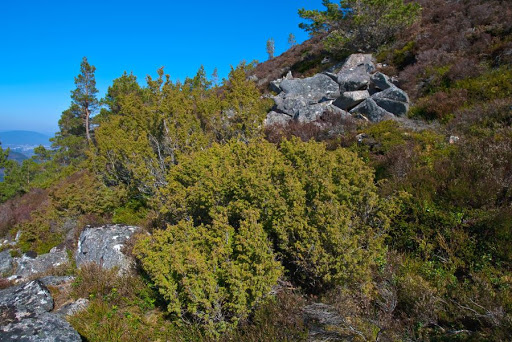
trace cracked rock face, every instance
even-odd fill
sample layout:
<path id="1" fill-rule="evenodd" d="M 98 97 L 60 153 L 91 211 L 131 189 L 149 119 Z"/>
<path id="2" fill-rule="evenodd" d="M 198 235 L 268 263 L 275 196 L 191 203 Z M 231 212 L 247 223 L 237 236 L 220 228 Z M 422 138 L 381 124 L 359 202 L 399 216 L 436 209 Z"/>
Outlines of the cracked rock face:
<path id="1" fill-rule="evenodd" d="M 47 312 L 53 309 L 53 299 L 47 288 L 39 281 L 32 281 L 27 283 L 5 289 L 0 291 L 0 306 L 5 307 L 10 307 L 15 308 L 17 313 L 21 316 L 26 316 L 30 313 L 36 314 L 40 313 Z"/>
<path id="2" fill-rule="evenodd" d="M 43 313 L 36 316 L 27 317 L 20 319 L 14 319 L 5 325 L 0 326 L 1 341 L 16 341 L 61 342 L 67 342 L 82 341 L 80 336 L 65 319 L 50 313 Z"/>
<path id="3" fill-rule="evenodd" d="M 15 262 L 17 266 L 14 273 L 15 277 L 21 279 L 25 279 L 31 276 L 39 273 L 43 273 L 53 268 L 58 267 L 67 263 L 68 261 L 68 257 L 66 249 L 53 248 L 50 253 L 44 254 L 34 257 L 32 257 L 28 254 L 23 255 L 21 258 L 15 258 Z"/>
<path id="4" fill-rule="evenodd" d="M 81 341 L 79 334 L 73 329 L 69 323 L 59 316 L 48 312 L 53 309 L 54 303 L 50 293 L 46 287 L 42 282 L 36 280 L 8 288 L 0 291 L 0 341 L 7 341 Z"/>
<path id="5" fill-rule="evenodd" d="M 350 114 L 375 122 L 405 116 L 409 109 L 409 99 L 406 93 L 395 85 L 388 76 L 380 72 L 375 72 L 376 68 L 371 54 L 354 54 L 347 59 L 337 73 L 328 72 L 303 79 L 294 79 L 290 73 L 284 78 L 272 82 L 272 88 L 278 95 L 274 97 L 275 105 L 265 121 L 265 125 L 278 124 L 285 124 L 292 120 L 304 123 L 315 121 L 328 111 L 341 116 Z"/>
<path id="6" fill-rule="evenodd" d="M 76 264 L 78 268 L 89 263 L 96 263 L 106 269 L 111 269 L 117 266 L 122 273 L 129 270 L 133 261 L 122 253 L 122 249 L 131 236 L 140 229 L 138 227 L 119 225 L 107 225 L 100 227 L 88 227 L 81 233 L 75 258 Z"/>

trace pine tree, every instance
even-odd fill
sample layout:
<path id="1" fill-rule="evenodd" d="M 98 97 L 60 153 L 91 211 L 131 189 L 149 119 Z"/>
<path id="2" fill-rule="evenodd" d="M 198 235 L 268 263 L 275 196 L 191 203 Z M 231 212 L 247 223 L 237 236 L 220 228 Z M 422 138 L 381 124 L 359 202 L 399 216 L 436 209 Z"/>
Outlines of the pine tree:
<path id="1" fill-rule="evenodd" d="M 266 48 L 269 58 L 270 59 L 274 58 L 275 47 L 275 43 L 273 38 L 271 38 L 267 41 Z"/>
<path id="2" fill-rule="evenodd" d="M 87 145 L 92 142 L 90 126 L 91 126 L 91 118 L 97 111 L 99 107 L 99 102 L 96 97 L 97 93 L 96 84 L 94 73 L 96 68 L 88 63 L 87 58 L 84 57 L 81 64 L 79 75 L 75 77 L 76 90 L 71 91 L 71 104 L 69 108 L 63 112 L 59 121 L 59 126 L 60 130 L 53 139 L 53 147 L 58 148 L 59 154 L 59 159 L 67 165 L 74 159 L 83 157 Z"/>
<path id="3" fill-rule="evenodd" d="M 291 47 L 295 46 L 297 44 L 295 36 L 293 33 L 290 33 L 288 37 L 288 43 L 290 46 Z"/>
<path id="4" fill-rule="evenodd" d="M 84 122 L 86 134 L 86 137 L 89 143 L 91 142 L 90 125 L 90 118 L 97 110 L 99 106 L 99 103 L 96 97 L 98 91 L 96 88 L 96 83 L 94 73 L 96 68 L 88 63 L 87 58 L 84 56 L 81 64 L 81 72 L 75 79 L 75 84 L 77 87 L 72 93 L 72 103 L 78 105 L 80 109 L 80 115 Z"/>
<path id="5" fill-rule="evenodd" d="M 219 78 L 218 74 L 218 70 L 219 69 L 215 68 L 211 76 L 211 80 L 213 85 L 216 86 L 218 85 Z"/>

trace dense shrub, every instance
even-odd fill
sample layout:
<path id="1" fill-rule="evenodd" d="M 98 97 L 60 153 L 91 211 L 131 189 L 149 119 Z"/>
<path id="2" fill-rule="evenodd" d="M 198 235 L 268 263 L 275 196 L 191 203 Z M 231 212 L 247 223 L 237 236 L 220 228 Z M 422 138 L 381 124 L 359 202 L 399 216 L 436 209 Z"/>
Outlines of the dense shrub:
<path id="1" fill-rule="evenodd" d="M 305 143 L 294 139 L 290 141 L 283 141 L 279 149 L 272 144 L 261 141 L 245 144 L 232 142 L 224 146 L 217 145 L 206 151 L 189 157 L 172 170 L 168 178 L 169 184 L 159 192 L 158 203 L 165 221 L 180 225 L 182 229 L 217 224 L 219 212 L 227 216 L 228 225 L 236 230 L 243 225 L 246 210 L 253 211 L 258 224 L 272 240 L 275 250 L 282 259 L 293 279 L 312 290 L 318 290 L 339 283 L 351 283 L 357 280 L 369 280 L 372 267 L 377 263 L 383 247 L 381 243 L 387 229 L 389 220 L 394 208 L 391 201 L 384 201 L 377 196 L 372 173 L 356 155 L 342 149 L 328 152 L 322 143 Z"/>
<path id="2" fill-rule="evenodd" d="M 77 229 L 81 228 L 87 224 L 93 224 L 102 223 L 111 216 L 115 208 L 121 205 L 127 195 L 123 188 L 108 187 L 99 180 L 97 176 L 87 171 L 75 173 L 48 189 L 47 199 L 30 213 L 30 218 L 19 223 L 12 228 L 12 232 L 21 232 L 18 244 L 23 252 L 31 250 L 40 254 L 46 253 L 52 248 L 63 242 L 68 232 L 72 230 L 78 233 Z"/>
<path id="3" fill-rule="evenodd" d="M 141 261 L 143 268 L 153 279 L 161 294 L 168 303 L 167 310 L 178 317 L 188 318 L 207 327 L 210 332 L 215 333 L 223 332 L 247 317 L 251 309 L 266 296 L 281 274 L 280 265 L 274 258 L 267 236 L 263 230 L 256 212 L 248 210 L 239 211 L 240 219 L 236 228 L 229 224 L 227 209 L 211 208 L 212 223 L 195 227 L 192 221 L 182 221 L 176 225 L 169 225 L 166 230 L 156 231 L 151 237 L 141 238 L 133 251 Z"/>
<path id="4" fill-rule="evenodd" d="M 207 81 L 203 67 L 192 80 L 187 78 L 184 83 L 173 83 L 163 69 L 158 69 L 158 78 L 147 77 L 147 87 L 141 88 L 137 85 L 135 77 L 124 75 L 114 82 L 108 93 L 106 102 L 111 108 L 103 110 L 99 126 L 95 131 L 96 145 L 91 154 L 95 170 L 102 175 L 107 183 L 113 185 L 124 184 L 137 197 L 149 197 L 155 194 L 158 188 L 166 184 L 165 176 L 168 170 L 178 163 L 181 156 L 206 148 L 215 141 L 222 142 L 233 138 L 245 141 L 262 135 L 262 125 L 271 101 L 263 98 L 255 83 L 247 79 L 247 74 L 253 66 L 242 63 L 230 72 L 222 87 L 212 87 L 212 82 Z"/>

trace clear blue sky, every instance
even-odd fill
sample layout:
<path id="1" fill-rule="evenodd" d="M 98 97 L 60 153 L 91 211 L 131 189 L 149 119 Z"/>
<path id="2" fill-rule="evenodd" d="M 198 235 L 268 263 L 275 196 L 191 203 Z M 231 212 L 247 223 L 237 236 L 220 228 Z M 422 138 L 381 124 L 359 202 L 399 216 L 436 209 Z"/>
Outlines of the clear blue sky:
<path id="1" fill-rule="evenodd" d="M 296 13 L 299 8 L 321 8 L 321 0 L 225 1 L 158 1 L 154 0 L 136 1 L 39 1 L 7 0 L 0 7 L 0 131 L 21 129 L 53 134 L 58 128 L 57 122 L 61 114 L 70 104 L 70 92 L 74 87 L 74 78 L 79 72 L 79 65 L 83 56 L 87 56 L 90 63 L 96 66 L 97 86 L 102 96 L 114 79 L 122 75 L 123 71 L 133 72 L 142 84 L 147 74 L 154 75 L 159 67 L 164 66 L 174 80 L 194 75 L 202 63 L 210 75 L 217 66 L 221 78 L 226 76 L 231 65 L 235 65 L 244 60 L 266 61 L 266 40 L 271 37 L 275 38 L 276 55 L 288 49 L 287 40 L 289 33 L 294 33 L 299 43 L 308 38 L 307 34 L 297 27 L 301 20 Z"/>

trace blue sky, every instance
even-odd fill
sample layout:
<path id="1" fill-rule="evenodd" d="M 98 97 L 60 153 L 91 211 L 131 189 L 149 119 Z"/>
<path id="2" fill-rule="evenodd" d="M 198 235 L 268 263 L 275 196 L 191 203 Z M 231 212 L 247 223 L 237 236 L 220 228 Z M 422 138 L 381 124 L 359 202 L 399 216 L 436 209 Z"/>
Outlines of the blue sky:
<path id="1" fill-rule="evenodd" d="M 154 75 L 159 67 L 164 66 L 174 80 L 194 75 L 202 63 L 210 75 L 217 66 L 221 78 L 226 76 L 231 65 L 235 65 L 244 60 L 266 61 L 266 41 L 271 37 L 275 38 L 276 55 L 288 49 L 287 40 L 289 33 L 293 33 L 299 42 L 306 40 L 308 35 L 297 27 L 301 20 L 296 13 L 299 8 L 321 8 L 321 0 L 227 1 L 158 1 L 154 0 L 138 1 L 41 1 L 5 0 L 0 5 L 0 131 L 19 129 L 38 131 L 52 135 L 58 128 L 58 120 L 62 111 L 69 107 L 70 92 L 74 87 L 74 78 L 79 72 L 79 65 L 83 56 L 87 56 L 90 63 L 96 66 L 97 86 L 102 96 L 114 79 L 122 75 L 123 71 L 133 72 L 142 84 L 146 74 Z"/>

